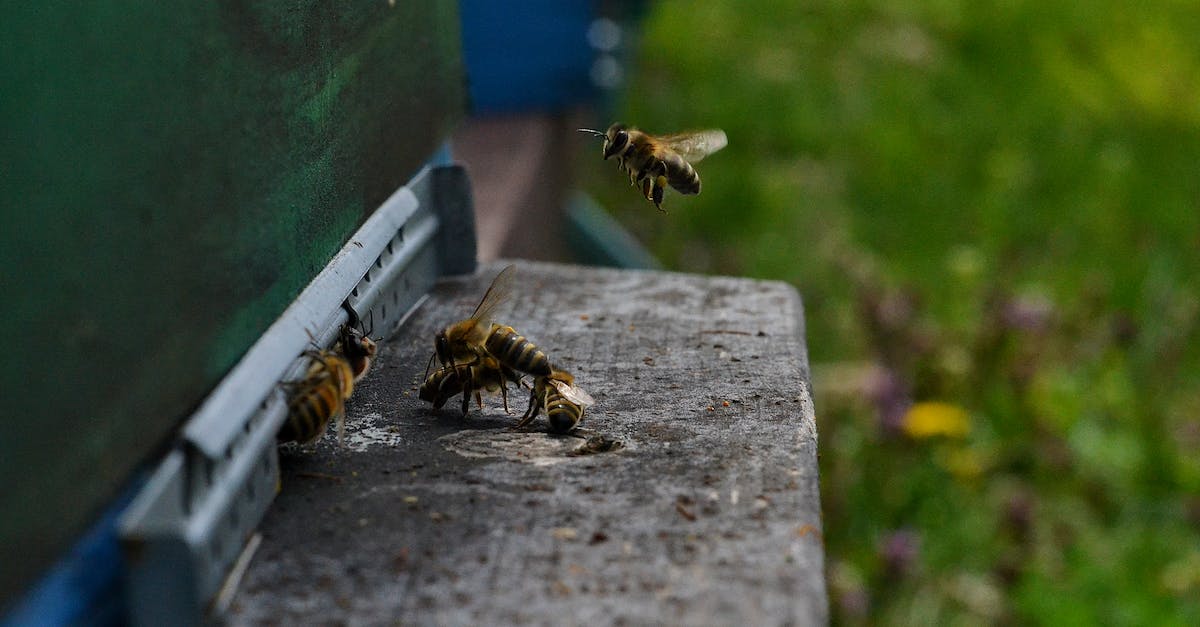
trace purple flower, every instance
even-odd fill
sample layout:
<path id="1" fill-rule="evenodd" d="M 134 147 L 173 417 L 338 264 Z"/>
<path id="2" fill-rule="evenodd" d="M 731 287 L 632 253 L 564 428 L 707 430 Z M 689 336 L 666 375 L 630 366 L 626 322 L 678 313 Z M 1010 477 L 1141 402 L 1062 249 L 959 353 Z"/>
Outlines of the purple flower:
<path id="1" fill-rule="evenodd" d="M 907 528 L 893 531 L 885 537 L 879 549 L 880 557 L 883 562 L 885 571 L 890 578 L 901 578 L 911 574 L 915 569 L 920 551 L 920 538 L 917 532 Z"/>
<path id="2" fill-rule="evenodd" d="M 875 368 L 874 375 L 869 384 L 869 396 L 878 413 L 881 429 L 887 435 L 893 436 L 902 432 L 905 417 L 913 402 L 907 385 L 894 370 L 884 367 Z"/>
<path id="3" fill-rule="evenodd" d="M 1047 298 L 1040 296 L 1016 296 L 1002 303 L 1000 314 L 1000 322 L 1009 329 L 1032 332 L 1045 332 L 1049 327 L 1055 312 L 1054 305 Z"/>

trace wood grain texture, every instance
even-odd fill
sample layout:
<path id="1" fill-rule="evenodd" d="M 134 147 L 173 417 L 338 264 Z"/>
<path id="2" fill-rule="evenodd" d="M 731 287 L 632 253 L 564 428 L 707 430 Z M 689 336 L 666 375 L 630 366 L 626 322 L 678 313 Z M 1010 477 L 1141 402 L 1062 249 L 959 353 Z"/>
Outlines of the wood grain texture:
<path id="1" fill-rule="evenodd" d="M 488 265 L 478 276 L 444 281 L 397 335 L 382 343 L 379 360 L 350 400 L 346 449 L 329 436 L 313 449 L 282 451 L 283 488 L 261 528 L 265 539 L 230 610 L 232 624 L 319 622 L 435 624 L 819 624 L 827 621 L 816 455 L 817 442 L 804 345 L 801 301 L 792 287 L 778 282 L 519 262 L 518 284 L 524 288 L 497 316 L 533 340 L 597 399 L 581 426 L 624 443 L 624 450 L 571 457 L 584 438 L 547 435 L 543 416 L 531 432 L 516 432 L 496 396 L 463 419 L 455 401 L 436 413 L 415 396 L 438 328 L 467 316 L 501 264 Z M 523 411 L 526 397 L 514 391 L 514 415 Z"/>

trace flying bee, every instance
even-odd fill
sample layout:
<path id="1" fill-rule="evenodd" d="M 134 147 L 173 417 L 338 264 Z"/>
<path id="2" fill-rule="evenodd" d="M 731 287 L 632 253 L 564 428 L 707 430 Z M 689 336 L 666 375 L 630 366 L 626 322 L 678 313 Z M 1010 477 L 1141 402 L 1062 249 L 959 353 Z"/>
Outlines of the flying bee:
<path id="1" fill-rule="evenodd" d="M 640 185 L 642 194 L 661 211 L 665 188 L 669 186 L 684 195 L 699 194 L 701 187 L 701 179 L 692 164 L 727 145 L 727 137 L 724 131 L 717 129 L 685 132 L 671 135 L 655 136 L 616 122 L 604 132 L 592 129 L 577 129 L 603 138 L 602 155 L 605 160 L 615 156 L 620 169 L 629 173 L 631 185 Z"/>
<path id="2" fill-rule="evenodd" d="M 459 364 L 473 364 L 486 357 L 493 357 L 501 365 L 518 372 L 539 376 L 549 375 L 551 371 L 550 363 L 544 352 L 509 326 L 496 324 L 492 320 L 493 313 L 511 294 L 515 265 L 508 265 L 497 275 L 470 317 L 448 326 L 436 335 L 434 356 L 444 366 L 455 366 Z"/>
<path id="3" fill-rule="evenodd" d="M 336 420 L 339 444 L 344 441 L 345 401 L 351 397 L 354 385 L 354 371 L 349 361 L 330 351 L 314 350 L 304 353 L 313 360 L 303 379 L 284 383 L 289 393 L 287 403 L 288 412 L 287 417 L 276 438 L 282 442 L 295 441 L 305 445 L 320 441 L 331 419 Z"/>
<path id="4" fill-rule="evenodd" d="M 459 364 L 440 368 L 428 376 L 419 389 L 419 398 L 433 404 L 434 409 L 440 409 L 452 396 L 462 393 L 462 411 L 464 416 L 469 412 L 469 400 L 473 393 L 482 410 L 481 390 L 491 393 L 498 393 L 502 396 L 505 412 L 509 411 L 507 399 L 507 384 L 511 382 L 520 385 L 520 375 L 490 356 L 469 364 Z"/>
<path id="5" fill-rule="evenodd" d="M 524 428 L 544 409 L 550 423 L 551 431 L 558 433 L 567 433 L 576 427 L 583 418 L 586 408 L 594 403 L 594 399 L 585 391 L 576 386 L 573 375 L 563 370 L 554 369 L 550 375 L 536 377 L 530 399 L 530 403 L 526 412 L 514 428 Z"/>

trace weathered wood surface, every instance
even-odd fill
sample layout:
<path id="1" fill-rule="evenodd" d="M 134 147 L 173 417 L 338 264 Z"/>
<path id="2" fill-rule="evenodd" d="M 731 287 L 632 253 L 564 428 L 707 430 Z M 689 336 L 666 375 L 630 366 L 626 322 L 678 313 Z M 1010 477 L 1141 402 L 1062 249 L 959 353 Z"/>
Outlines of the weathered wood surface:
<path id="1" fill-rule="evenodd" d="M 543 348 L 597 399 L 581 426 L 624 443 L 623 450 L 583 456 L 568 455 L 584 438 L 547 435 L 544 415 L 530 432 L 514 432 L 497 396 L 461 418 L 456 399 L 436 413 L 415 396 L 438 328 L 467 316 L 501 265 L 491 265 L 475 277 L 444 281 L 398 333 L 382 344 L 379 359 L 350 402 L 347 446 L 339 450 L 331 433 L 313 450 L 283 450 L 281 492 L 261 528 L 264 540 L 229 611 L 232 624 L 280 623 L 421 624 L 821 624 L 827 620 L 816 454 L 817 444 L 804 341 L 801 302 L 785 283 L 518 262 L 520 293 L 497 315 Z M 526 397 L 514 390 L 514 413 L 524 411 Z"/>

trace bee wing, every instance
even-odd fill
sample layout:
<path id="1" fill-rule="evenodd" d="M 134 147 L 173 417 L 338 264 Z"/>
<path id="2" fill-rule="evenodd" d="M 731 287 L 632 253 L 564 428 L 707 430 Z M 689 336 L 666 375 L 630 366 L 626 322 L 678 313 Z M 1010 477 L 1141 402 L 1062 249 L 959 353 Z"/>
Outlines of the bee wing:
<path id="1" fill-rule="evenodd" d="M 663 145 L 677 153 L 687 161 L 692 162 L 697 162 L 727 145 L 727 136 L 725 132 L 719 129 L 711 129 L 664 136 L 657 138 Z"/>
<path id="2" fill-rule="evenodd" d="M 548 379 L 558 390 L 561 395 L 569 401 L 578 405 L 585 407 L 593 405 L 595 401 L 587 392 L 571 384 L 555 379 Z"/>
<path id="3" fill-rule="evenodd" d="M 493 314 L 498 307 L 506 301 L 511 294 L 513 281 L 516 273 L 516 264 L 509 264 L 494 279 L 470 318 L 486 322 L 491 322 Z"/>

